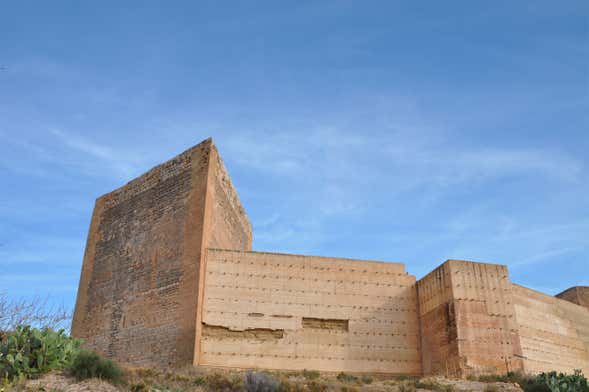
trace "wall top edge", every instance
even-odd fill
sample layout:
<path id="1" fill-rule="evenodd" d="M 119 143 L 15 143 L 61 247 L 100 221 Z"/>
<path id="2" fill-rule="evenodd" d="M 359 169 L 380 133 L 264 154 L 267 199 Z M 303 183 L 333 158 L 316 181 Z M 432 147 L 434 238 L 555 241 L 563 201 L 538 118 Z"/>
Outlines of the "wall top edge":
<path id="1" fill-rule="evenodd" d="M 405 272 L 405 264 L 400 262 L 382 261 L 368 260 L 360 259 L 356 259 L 341 257 L 322 256 L 316 255 L 308 255 L 288 253 L 257 251 L 232 250 L 230 249 L 207 248 L 207 251 L 231 253 L 252 254 L 266 255 L 283 256 L 291 257 L 308 258 L 328 260 L 343 260 L 352 262 L 365 263 L 371 263 L 381 265 L 392 265 L 402 267 Z"/>
<path id="2" fill-rule="evenodd" d="M 457 263 L 466 263 L 483 265 L 498 266 L 507 268 L 507 265 L 503 264 L 485 262 L 469 260 L 455 259 L 447 259 L 442 265 L 446 264 Z"/>
<path id="3" fill-rule="evenodd" d="M 210 149 L 214 147 L 214 143 L 212 137 L 210 137 L 174 156 L 161 163 L 154 166 L 117 188 L 100 196 L 96 199 L 97 201 L 107 199 L 112 197 L 116 197 L 116 195 L 128 188 L 142 181 L 153 173 L 165 167 L 174 161 L 189 155 L 194 151 L 200 148 L 205 148 Z"/>
<path id="4" fill-rule="evenodd" d="M 555 295 L 557 297 L 561 295 L 570 291 L 575 291 L 580 289 L 583 290 L 589 290 L 589 286 L 577 285 L 578 286 L 573 286 L 566 289 L 562 291 Z"/>
<path id="5" fill-rule="evenodd" d="M 569 301 L 537 290 L 512 282 L 512 286 L 516 286 L 517 288 L 525 290 L 541 296 L 548 300 L 553 301 L 556 303 L 562 304 L 568 306 L 576 307 L 585 311 L 589 312 L 589 310 L 582 305 L 577 304 Z"/>
<path id="6" fill-rule="evenodd" d="M 507 265 L 491 263 L 474 261 L 470 260 L 452 259 L 448 259 L 437 266 L 429 272 L 418 279 L 418 284 L 423 281 L 427 280 L 429 277 L 433 276 L 439 272 L 437 271 L 443 270 L 450 267 L 454 265 L 465 264 L 472 264 L 490 266 L 500 267 L 506 269 L 507 269 Z"/>

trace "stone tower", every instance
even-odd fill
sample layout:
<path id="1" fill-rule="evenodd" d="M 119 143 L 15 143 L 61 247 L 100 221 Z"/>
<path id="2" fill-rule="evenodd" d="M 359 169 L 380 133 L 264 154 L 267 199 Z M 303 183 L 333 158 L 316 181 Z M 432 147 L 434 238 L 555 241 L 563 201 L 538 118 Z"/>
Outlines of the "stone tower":
<path id="1" fill-rule="evenodd" d="M 72 336 L 85 339 L 89 346 L 124 363 L 164 366 L 185 363 L 193 363 L 200 332 L 201 304 L 203 286 L 204 250 L 208 247 L 239 250 L 251 250 L 252 242 L 251 226 L 212 139 L 208 139 L 151 170 L 120 188 L 97 199 L 95 205 L 87 241 L 72 328 Z"/>

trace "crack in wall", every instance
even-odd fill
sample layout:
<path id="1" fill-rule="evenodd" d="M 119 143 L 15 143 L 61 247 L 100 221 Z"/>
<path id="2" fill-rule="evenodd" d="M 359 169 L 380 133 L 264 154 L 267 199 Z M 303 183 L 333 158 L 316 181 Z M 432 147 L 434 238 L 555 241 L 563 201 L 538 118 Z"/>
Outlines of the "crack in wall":
<path id="1" fill-rule="evenodd" d="M 326 329 L 330 330 L 349 331 L 349 320 L 345 319 L 331 319 L 317 318 L 303 317 L 302 322 L 303 328 Z"/>
<path id="2" fill-rule="evenodd" d="M 258 328 L 234 329 L 225 326 L 215 325 L 210 325 L 203 322 L 202 336 L 216 338 L 220 339 L 224 338 L 241 339 L 245 339 L 265 341 L 282 339 L 284 336 L 284 329 Z"/>

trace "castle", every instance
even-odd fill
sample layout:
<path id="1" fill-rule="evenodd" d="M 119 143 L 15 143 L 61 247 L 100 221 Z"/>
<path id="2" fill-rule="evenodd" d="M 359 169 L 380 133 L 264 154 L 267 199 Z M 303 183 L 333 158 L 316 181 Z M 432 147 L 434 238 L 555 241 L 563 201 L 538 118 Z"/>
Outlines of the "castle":
<path id="1" fill-rule="evenodd" d="M 461 376 L 512 371 L 536 372 L 552 370 L 568 372 L 579 368 L 589 375 L 589 287 L 574 287 L 553 297 L 510 282 L 507 266 L 450 259 L 418 281 L 399 263 L 381 262 L 272 253 L 252 251 L 252 232 L 250 223 L 213 142 L 208 139 L 97 200 L 90 225 L 72 327 L 72 336 L 84 339 L 89 346 L 118 361 L 137 366 L 174 366 L 186 364 L 215 367 L 334 371 L 420 375 L 440 374 Z"/>

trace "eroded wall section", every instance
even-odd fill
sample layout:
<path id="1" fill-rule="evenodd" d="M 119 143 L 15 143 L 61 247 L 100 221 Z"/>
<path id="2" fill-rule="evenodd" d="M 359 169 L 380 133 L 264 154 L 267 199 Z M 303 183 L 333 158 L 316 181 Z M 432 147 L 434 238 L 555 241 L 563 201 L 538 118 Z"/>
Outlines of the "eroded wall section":
<path id="1" fill-rule="evenodd" d="M 423 351 L 424 370 L 429 374 L 446 374 L 452 376 L 461 376 L 503 372 L 522 369 L 521 354 L 510 282 L 506 266 L 455 260 L 450 260 L 418 282 Z"/>
<path id="2" fill-rule="evenodd" d="M 450 270 L 447 264 L 443 264 L 417 282 L 421 339 L 422 364 L 424 374 L 433 374 L 456 375 L 460 372 L 460 360 L 458 350 L 457 331 Z"/>
<path id="3" fill-rule="evenodd" d="M 245 368 L 292 369 L 314 369 L 326 371 L 421 374 L 415 278 L 406 274 L 402 264 L 358 261 L 343 259 L 265 253 L 206 249 L 206 271 L 200 352 L 197 356 L 201 365 Z"/>
<path id="4" fill-rule="evenodd" d="M 579 305 L 514 284 L 512 285 L 516 316 L 524 361 L 524 371 L 532 373 L 556 370 L 554 371 L 570 372 L 574 369 L 582 369 L 585 374 L 589 374 L 589 310 Z"/>

